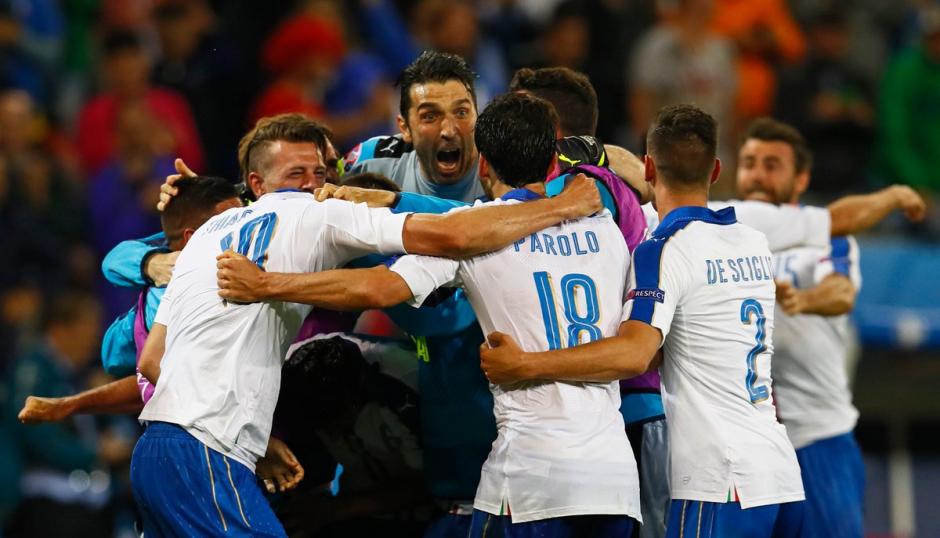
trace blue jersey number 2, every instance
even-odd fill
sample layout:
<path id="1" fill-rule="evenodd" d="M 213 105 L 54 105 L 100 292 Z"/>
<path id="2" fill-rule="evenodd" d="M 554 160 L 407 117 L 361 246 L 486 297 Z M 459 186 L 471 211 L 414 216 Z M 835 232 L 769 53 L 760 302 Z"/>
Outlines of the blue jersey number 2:
<path id="1" fill-rule="evenodd" d="M 533 274 L 539 298 L 549 349 L 553 350 L 577 345 L 583 332 L 588 333 L 588 342 L 602 339 L 601 331 L 597 324 L 600 314 L 595 283 L 588 275 L 574 273 L 564 276 L 561 280 L 561 288 L 565 317 L 568 323 L 567 338 L 567 346 L 562 346 L 560 334 L 557 309 L 551 279 L 547 272 L 537 272 Z M 581 288 L 585 297 L 586 311 L 583 315 L 579 312 L 575 294 L 577 288 Z"/>
<path id="2" fill-rule="evenodd" d="M 761 304 L 753 298 L 744 300 L 741 306 L 741 322 L 746 325 L 751 325 L 753 316 L 756 322 L 757 330 L 755 337 L 756 345 L 748 352 L 747 359 L 746 387 L 752 404 L 765 400 L 770 396 L 766 385 L 755 386 L 757 376 L 755 363 L 758 355 L 766 350 L 764 340 L 766 336 L 765 328 L 766 318 Z"/>
<path id="3" fill-rule="evenodd" d="M 249 256 L 248 252 L 253 242 L 254 248 L 250 257 L 252 262 L 263 268 L 267 257 L 267 251 L 276 227 L 277 219 L 276 213 L 266 213 L 247 222 L 241 227 L 238 233 L 239 237 L 235 251 L 242 255 Z M 231 249 L 235 232 L 231 232 L 221 240 L 220 245 L 223 251 Z"/>

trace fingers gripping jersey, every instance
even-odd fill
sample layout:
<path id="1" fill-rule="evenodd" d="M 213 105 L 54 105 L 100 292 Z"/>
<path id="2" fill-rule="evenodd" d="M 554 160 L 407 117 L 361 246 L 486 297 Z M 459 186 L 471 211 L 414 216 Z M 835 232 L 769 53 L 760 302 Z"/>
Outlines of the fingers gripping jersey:
<path id="1" fill-rule="evenodd" d="M 736 222 L 734 209 L 728 208 L 715 212 L 703 207 L 682 207 L 669 213 L 648 241 L 640 245 L 635 252 L 630 289 L 624 310 L 624 320 L 637 320 L 659 328 L 664 337 L 663 397 L 669 428 L 672 498 L 724 503 L 735 490 L 743 508 L 803 499 L 803 489 L 795 452 L 775 416 L 770 379 L 775 291 L 767 240 L 761 233 Z"/>
<path id="2" fill-rule="evenodd" d="M 640 519 L 637 469 L 620 414 L 618 383 L 583 383 L 539 382 L 508 386 L 491 385 L 498 435 L 482 471 L 474 508 L 493 514 L 506 514 L 507 506 L 514 523 L 573 515 L 618 514 Z M 418 305 L 435 287 L 449 285 L 464 286 L 485 335 L 497 329 L 510 333 L 526 351 L 543 351 L 595 340 L 616 334 L 629 259 L 625 241 L 607 211 L 601 216 L 566 222 L 525 238 L 500 251 L 460 262 L 407 255 L 391 267 L 406 280 Z"/>
<path id="3" fill-rule="evenodd" d="M 255 460 L 265 453 L 280 382 L 280 365 L 310 306 L 273 301 L 244 304 L 227 303 L 218 297 L 216 256 L 228 248 L 241 252 L 267 270 L 282 272 L 311 272 L 334 268 L 369 252 L 402 253 L 402 229 L 406 215 L 334 200 L 318 204 L 308 192 L 268 193 L 249 207 L 232 209 L 214 217 L 197 230 L 178 258 L 172 277 L 154 321 L 167 326 L 166 347 L 156 388 L 140 419 L 178 424 L 206 445 L 253 468 Z"/>
<path id="4" fill-rule="evenodd" d="M 853 405 L 847 372 L 847 362 L 853 338 L 847 315 L 823 316 L 808 314 L 788 315 L 779 308 L 775 312 L 775 354 L 773 364 L 776 402 L 780 417 L 795 448 L 799 449 L 815 441 L 851 432 L 856 424 L 858 412 Z M 775 274 L 778 280 L 786 281 L 799 289 L 813 288 L 829 275 L 837 274 L 850 279 L 856 289 L 861 287 L 858 245 L 853 237 L 832 238 L 830 248 L 808 247 L 792 248 L 775 253 Z"/>

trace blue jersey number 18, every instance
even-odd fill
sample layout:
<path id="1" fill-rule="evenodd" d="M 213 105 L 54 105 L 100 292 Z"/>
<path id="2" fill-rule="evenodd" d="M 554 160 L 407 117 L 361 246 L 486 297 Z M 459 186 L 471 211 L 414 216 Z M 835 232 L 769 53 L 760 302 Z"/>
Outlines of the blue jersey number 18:
<path id="1" fill-rule="evenodd" d="M 582 333 L 587 332 L 589 342 L 602 339 L 602 333 L 597 324 L 600 314 L 595 283 L 588 275 L 574 273 L 566 275 L 560 281 L 563 300 L 564 314 L 568 323 L 567 338 L 567 346 L 562 345 L 555 299 L 551 280 L 547 272 L 537 272 L 533 274 L 542 312 L 549 350 L 553 350 L 578 344 Z M 579 313 L 575 293 L 576 288 L 582 288 L 585 298 L 586 310 L 584 314 Z"/>
<path id="2" fill-rule="evenodd" d="M 238 243 L 235 251 L 248 257 L 249 247 L 254 243 L 254 249 L 249 259 L 263 269 L 267 256 L 267 250 L 276 227 L 277 219 L 276 213 L 266 213 L 247 222 L 240 229 Z M 222 239 L 220 245 L 223 251 L 227 250 L 232 247 L 234 231 Z"/>
<path id="3" fill-rule="evenodd" d="M 742 302 L 741 309 L 741 322 L 746 325 L 751 325 L 753 316 L 756 321 L 757 331 L 755 336 L 756 344 L 748 353 L 746 362 L 747 366 L 746 381 L 746 386 L 751 403 L 756 403 L 765 400 L 770 396 L 766 385 L 754 386 L 757 376 L 755 363 L 758 355 L 766 350 L 764 340 L 766 335 L 765 328 L 766 320 L 762 306 L 757 300 L 750 298 Z"/>

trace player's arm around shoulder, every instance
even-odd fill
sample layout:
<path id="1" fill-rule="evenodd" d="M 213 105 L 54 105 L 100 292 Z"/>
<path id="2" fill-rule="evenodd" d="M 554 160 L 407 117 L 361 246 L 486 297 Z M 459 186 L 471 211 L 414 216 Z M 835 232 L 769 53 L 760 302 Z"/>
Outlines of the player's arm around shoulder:
<path id="1" fill-rule="evenodd" d="M 405 224 L 403 238 L 405 249 L 409 253 L 456 258 L 468 258 L 505 247 L 526 236 L 563 221 L 591 215 L 603 208 L 600 195 L 593 179 L 580 174 L 569 182 L 563 192 L 555 197 L 518 204 L 486 204 L 466 210 L 455 210 L 442 215 L 411 214 Z"/>
<path id="2" fill-rule="evenodd" d="M 832 239 L 829 255 L 820 260 L 816 265 L 814 275 L 815 285 L 801 289 L 786 281 L 777 281 L 776 297 L 778 303 L 788 315 L 811 314 L 826 316 L 837 316 L 849 313 L 853 309 L 857 295 L 861 285 L 861 275 L 858 267 L 859 255 L 858 246 L 853 237 L 838 237 Z"/>
<path id="3" fill-rule="evenodd" d="M 559 350 L 540 352 L 527 352 L 521 349 L 512 337 L 503 333 L 495 332 L 490 334 L 480 348 L 481 367 L 488 379 L 495 384 L 508 384 L 522 381 L 547 380 L 586 382 L 606 382 L 634 377 L 642 374 L 657 366 L 656 356 L 663 338 L 660 330 L 646 323 L 630 320 L 622 323 L 616 336 Z"/>
<path id="4" fill-rule="evenodd" d="M 336 310 L 361 310 L 393 306 L 411 298 L 411 291 L 402 278 L 383 265 L 364 269 L 337 269 L 312 273 L 280 273 L 266 272 L 248 258 L 231 251 L 225 251 L 217 257 L 217 274 L 220 297 L 234 302 L 245 303 L 274 300 L 299 303 Z"/>

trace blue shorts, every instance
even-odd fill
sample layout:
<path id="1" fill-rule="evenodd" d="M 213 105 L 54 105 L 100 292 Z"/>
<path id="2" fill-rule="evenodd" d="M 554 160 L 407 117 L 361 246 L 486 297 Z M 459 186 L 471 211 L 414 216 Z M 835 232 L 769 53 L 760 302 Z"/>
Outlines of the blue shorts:
<path id="1" fill-rule="evenodd" d="M 631 517 L 624 515 L 588 515 L 560 517 L 522 523 L 512 523 L 511 516 L 497 516 L 478 510 L 474 510 L 470 529 L 469 538 L 630 538 L 635 522 Z"/>
<path id="2" fill-rule="evenodd" d="M 804 501 L 767 505 L 743 510 L 738 502 L 719 503 L 685 500 L 672 500 L 669 517 L 666 527 L 666 538 L 758 538 L 796 538 L 800 536 L 803 517 Z"/>
<path id="3" fill-rule="evenodd" d="M 817 441 L 796 451 L 801 470 L 806 500 L 803 536 L 809 538 L 822 537 L 859 538 L 863 537 L 863 513 L 865 473 L 861 452 L 851 432 L 842 435 Z"/>
<path id="4" fill-rule="evenodd" d="M 141 512 L 146 537 L 165 536 L 269 536 L 286 537 L 286 534 L 260 489 L 255 476 L 247 467 L 209 448 L 177 425 L 160 422 L 150 424 L 136 445 L 133 453 L 130 472 L 133 493 Z"/>
<path id="5" fill-rule="evenodd" d="M 458 514 L 445 514 L 431 522 L 424 534 L 423 538 L 467 538 L 471 525 L 472 516 L 468 514 L 464 515 Z"/>

